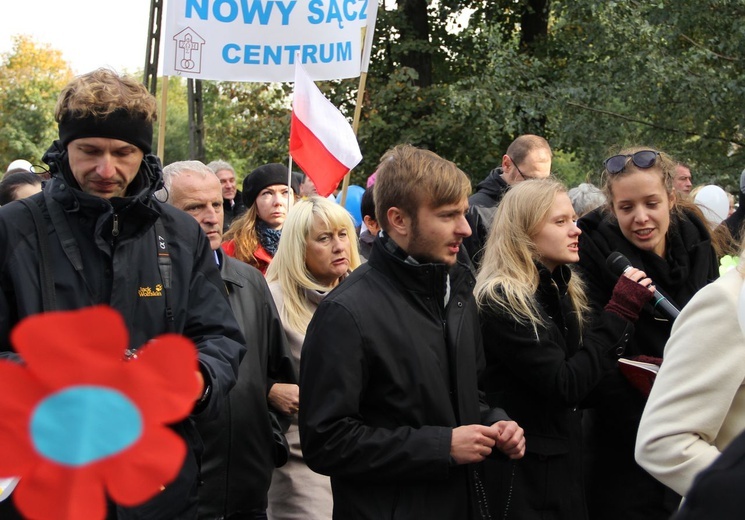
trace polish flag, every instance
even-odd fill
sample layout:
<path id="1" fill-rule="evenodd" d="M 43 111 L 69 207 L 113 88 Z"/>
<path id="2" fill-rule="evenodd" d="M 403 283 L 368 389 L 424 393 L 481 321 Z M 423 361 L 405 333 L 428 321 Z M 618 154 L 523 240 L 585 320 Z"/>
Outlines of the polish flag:
<path id="1" fill-rule="evenodd" d="M 345 175 L 361 161 L 362 157 L 354 131 L 344 116 L 321 92 L 299 62 L 296 63 L 293 106 L 289 147 L 292 158 L 313 181 L 319 195 L 325 197 L 331 194 Z"/>

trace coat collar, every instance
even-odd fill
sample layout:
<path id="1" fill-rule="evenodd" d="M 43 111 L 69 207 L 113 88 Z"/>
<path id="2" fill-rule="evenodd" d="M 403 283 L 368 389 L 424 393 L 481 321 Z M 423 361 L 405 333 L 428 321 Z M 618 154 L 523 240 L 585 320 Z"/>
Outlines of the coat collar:
<path id="1" fill-rule="evenodd" d="M 552 272 L 540 262 L 536 262 L 536 266 L 539 274 L 539 291 L 544 291 L 548 287 L 555 286 L 558 290 L 560 296 L 564 296 L 567 293 L 568 285 L 572 275 L 571 268 L 566 265 L 560 265 Z"/>
<path id="2" fill-rule="evenodd" d="M 388 236 L 383 232 L 378 240 L 374 241 L 368 263 L 374 268 L 385 273 L 392 278 L 408 292 L 425 297 L 433 297 L 436 301 L 444 302 L 452 286 L 454 291 L 464 279 L 470 279 L 473 283 L 473 276 L 471 271 L 466 265 L 459 263 L 451 267 L 444 264 L 436 263 L 420 264 L 413 259 Z"/>
<path id="3" fill-rule="evenodd" d="M 108 238 L 111 234 L 113 216 L 115 212 L 119 217 L 119 225 L 121 230 L 118 240 L 140 236 L 145 230 L 150 228 L 155 221 L 161 214 L 159 203 L 152 198 L 149 187 L 143 188 L 137 195 L 120 198 L 106 199 L 86 193 L 78 188 L 71 186 L 62 178 L 58 176 L 52 178 L 45 187 L 45 191 L 53 201 L 59 203 L 67 214 L 74 213 L 97 220 L 96 233 Z"/>
<path id="4" fill-rule="evenodd" d="M 232 287 L 236 287 L 240 289 L 244 287 L 245 278 L 240 275 L 236 267 L 240 261 L 237 260 L 229 256 L 223 252 L 222 248 L 218 248 L 215 252 L 218 259 L 221 276 L 224 282 L 229 288 L 229 292 L 232 292 Z"/>
<path id="5" fill-rule="evenodd" d="M 503 170 L 501 166 L 492 170 L 486 178 L 477 185 L 477 193 L 481 192 L 493 196 L 503 194 L 509 187 L 508 183 L 502 178 Z"/>

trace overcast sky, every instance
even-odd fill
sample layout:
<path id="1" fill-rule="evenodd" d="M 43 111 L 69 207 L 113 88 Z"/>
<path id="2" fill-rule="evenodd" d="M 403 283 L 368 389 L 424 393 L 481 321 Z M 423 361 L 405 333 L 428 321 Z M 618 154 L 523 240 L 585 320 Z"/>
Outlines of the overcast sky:
<path id="1" fill-rule="evenodd" d="M 29 35 L 36 43 L 47 43 L 63 53 L 63 58 L 70 63 L 75 73 L 84 73 L 105 65 L 120 72 L 135 72 L 144 69 L 151 0 L 3 0 L 3 12 L 0 18 L 0 53 L 6 53 L 12 49 L 11 36 L 22 34 Z"/>

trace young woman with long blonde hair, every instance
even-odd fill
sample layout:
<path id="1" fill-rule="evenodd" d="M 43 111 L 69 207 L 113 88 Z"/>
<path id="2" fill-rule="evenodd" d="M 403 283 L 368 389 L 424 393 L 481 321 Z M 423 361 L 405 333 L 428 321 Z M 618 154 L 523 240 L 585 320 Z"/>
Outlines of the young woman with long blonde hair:
<path id="1" fill-rule="evenodd" d="M 296 368 L 300 365 L 301 349 L 309 322 L 322 299 L 354 269 L 361 265 L 353 219 L 343 207 L 324 198 L 314 196 L 295 203 L 290 211 L 284 224 L 282 238 L 266 276 L 286 333 Z M 295 386 L 293 393 L 284 397 L 292 414 L 292 422 L 286 435 L 290 449 L 290 457 L 286 465 L 275 470 L 269 492 L 269 517 L 273 520 L 324 520 L 332 518 L 332 498 L 329 478 L 311 471 L 303 461 L 298 428 L 297 413 L 299 406 L 298 386 Z"/>
<path id="2" fill-rule="evenodd" d="M 582 455 L 581 404 L 608 369 L 612 369 L 623 352 L 639 311 L 652 295 L 649 288 L 651 282 L 642 271 L 631 269 L 619 278 L 603 313 L 591 324 L 583 283 L 569 265 L 578 262 L 580 229 L 576 226 L 576 215 L 564 186 L 555 180 L 525 180 L 509 190 L 497 210 L 476 282 L 475 293 L 479 305 L 487 369 L 482 380 L 490 406 L 500 406 L 525 429 L 526 455 L 518 464 L 504 459 L 486 461 L 487 489 L 490 494 L 490 506 L 498 518 L 583 520 L 587 517 L 582 480 Z"/>

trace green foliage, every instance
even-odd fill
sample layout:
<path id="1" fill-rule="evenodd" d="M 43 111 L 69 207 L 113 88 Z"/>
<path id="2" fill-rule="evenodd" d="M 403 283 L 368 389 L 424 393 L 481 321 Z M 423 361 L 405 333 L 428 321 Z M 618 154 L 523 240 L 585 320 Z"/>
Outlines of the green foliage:
<path id="1" fill-rule="evenodd" d="M 603 159 L 625 145 L 642 144 L 658 147 L 691 165 L 695 183 L 713 182 L 734 190 L 743 166 L 744 114 L 740 107 L 745 91 L 745 3 L 740 0 L 574 1 L 523 0 L 404 0 L 381 3 L 358 133 L 364 160 L 353 172 L 352 182 L 361 184 L 374 171 L 381 155 L 390 147 L 405 142 L 425 147 L 457 163 L 477 183 L 497 164 L 509 143 L 520 134 L 537 133 L 548 138 L 555 152 L 554 171 L 569 185 L 598 178 Z M 222 158 L 233 163 L 242 176 L 263 162 L 287 162 L 290 113 L 291 85 L 203 81 L 205 160 Z M 4 56 L 0 72 L 3 89 L 0 93 L 0 158 L 8 160 L 22 157 L 36 160 L 53 136 L 51 108 L 69 69 L 60 64 L 27 69 L 54 55 L 46 48 L 40 57 L 27 50 L 30 43 L 19 39 L 14 54 L 34 56 L 15 62 Z M 188 159 L 188 107 L 184 80 L 170 78 L 165 160 Z M 359 84 L 357 79 L 319 83 L 319 87 L 351 120 L 356 107 Z"/>
<path id="2" fill-rule="evenodd" d="M 547 45 L 553 54 L 554 80 L 542 90 L 549 103 L 547 111 L 552 145 L 572 151 L 597 174 L 603 158 L 620 147 L 632 144 L 647 144 L 658 147 L 691 164 L 696 184 L 717 183 L 734 190 L 744 162 L 742 156 L 742 112 L 738 110 L 745 86 L 743 70 L 743 19 L 745 3 L 714 0 L 643 3 L 627 1 L 600 3 L 587 0 L 554 4 L 554 22 Z"/>
<path id="3" fill-rule="evenodd" d="M 190 159 L 189 122 L 187 95 L 187 82 L 184 78 L 176 77 L 170 77 L 158 82 L 158 98 L 162 100 L 162 92 L 164 81 L 168 80 L 167 93 L 167 105 L 165 127 L 165 134 L 164 151 L 161 158 L 164 165 L 177 161 Z M 154 134 L 154 146 L 157 145 L 161 126 L 159 122 Z M 159 114 L 161 118 L 164 114 Z"/>
<path id="4" fill-rule="evenodd" d="M 72 71 L 62 58 L 61 52 L 52 49 L 47 45 L 37 45 L 28 36 L 13 36 L 13 50 L 0 56 L 0 134 L 0 163 L 3 169 L 14 159 L 25 159 L 34 164 L 41 164 L 41 156 L 57 135 L 54 119 L 54 110 L 59 92 L 72 77 Z"/>
<path id="5" fill-rule="evenodd" d="M 742 168 L 743 114 L 739 107 L 745 88 L 743 65 L 745 3 L 716 0 L 697 2 L 687 0 L 654 2 L 582 0 L 550 3 L 545 34 L 524 38 L 523 16 L 541 2 L 507 0 L 442 2 L 428 6 L 430 42 L 403 42 L 400 25 L 406 23 L 401 8 L 380 13 L 359 137 L 365 158 L 358 170 L 370 174 L 384 150 L 402 141 L 424 146 L 458 163 L 477 183 L 497 164 L 508 143 L 522 133 L 537 133 L 548 137 L 556 154 L 554 170 L 570 185 L 589 179 L 597 181 L 603 159 L 625 145 L 644 144 L 658 147 L 692 165 L 695 183 L 717 183 L 733 191 Z M 417 70 L 404 68 L 402 56 L 411 49 L 430 51 L 432 84 L 420 85 Z M 467 27 L 462 15 L 470 12 Z M 343 93 L 335 98 L 343 104 Z"/>
<path id="6" fill-rule="evenodd" d="M 222 159 L 232 163 L 240 179 L 262 164 L 273 162 L 287 163 L 289 157 L 290 103 L 291 85 L 270 83 L 203 82 L 204 117 L 205 125 L 205 142 L 207 161 Z"/>
<path id="7" fill-rule="evenodd" d="M 248 173 L 259 165 L 271 162 L 287 163 L 290 121 L 291 85 L 254 83 L 222 82 L 202 81 L 202 97 L 204 124 L 205 162 L 220 159 L 227 161 L 235 168 L 239 181 Z M 170 77 L 167 97 L 167 117 L 164 164 L 190 159 L 189 134 L 189 115 L 187 82 L 184 78 Z"/>

